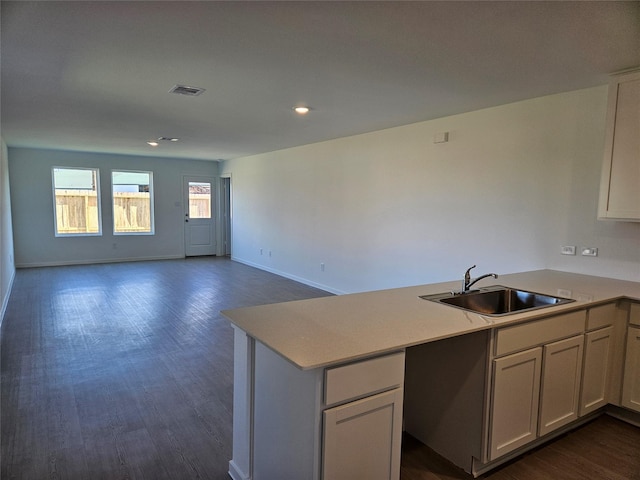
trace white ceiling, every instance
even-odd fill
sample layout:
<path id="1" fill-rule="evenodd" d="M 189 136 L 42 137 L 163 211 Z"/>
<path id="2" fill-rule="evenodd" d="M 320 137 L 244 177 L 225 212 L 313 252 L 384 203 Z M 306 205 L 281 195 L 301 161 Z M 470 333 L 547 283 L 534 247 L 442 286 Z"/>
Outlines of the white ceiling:
<path id="1" fill-rule="evenodd" d="M 227 159 L 407 124 L 539 96 L 605 84 L 609 73 L 640 65 L 640 1 L 572 2 L 486 1 L 464 2 L 343 2 L 277 2 L 261 1 L 211 2 L 123 1 L 17 2 L 1 0 L 1 133 L 7 145 L 217 160 Z M 205 88 L 206 92 L 197 98 L 167 93 L 176 83 Z M 144 142 L 162 136 L 181 138 L 177 143 L 164 142 L 154 150 Z M 290 108 L 301 103 L 310 105 L 314 110 L 305 117 L 296 116 Z"/>

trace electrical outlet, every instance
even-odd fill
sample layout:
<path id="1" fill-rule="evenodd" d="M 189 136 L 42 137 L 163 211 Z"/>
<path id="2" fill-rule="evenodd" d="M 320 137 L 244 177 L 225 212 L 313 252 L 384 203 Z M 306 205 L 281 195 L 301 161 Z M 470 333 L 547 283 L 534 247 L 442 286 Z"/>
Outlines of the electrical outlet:
<path id="1" fill-rule="evenodd" d="M 586 247 L 582 248 L 582 256 L 586 256 L 597 257 L 598 255 L 598 248 L 594 247 Z"/>
<path id="2" fill-rule="evenodd" d="M 581 293 L 577 293 L 576 298 L 579 301 L 584 301 L 589 302 L 593 301 L 593 295 L 589 294 Z"/>
<path id="3" fill-rule="evenodd" d="M 576 253 L 576 246 L 568 245 L 566 246 L 562 246 L 561 249 L 561 254 L 564 255 L 575 255 Z"/>
<path id="4" fill-rule="evenodd" d="M 435 144 L 442 143 L 447 143 L 449 140 L 449 132 L 439 132 L 434 135 L 433 143 Z"/>

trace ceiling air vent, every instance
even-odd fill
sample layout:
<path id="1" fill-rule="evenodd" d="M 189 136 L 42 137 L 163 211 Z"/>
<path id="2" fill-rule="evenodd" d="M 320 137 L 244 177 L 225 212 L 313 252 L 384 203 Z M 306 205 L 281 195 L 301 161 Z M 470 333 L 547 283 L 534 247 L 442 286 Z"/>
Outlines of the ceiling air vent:
<path id="1" fill-rule="evenodd" d="M 203 88 L 195 87 L 183 85 L 176 85 L 170 89 L 168 93 L 172 93 L 179 94 L 189 96 L 197 96 L 203 93 L 206 90 Z"/>

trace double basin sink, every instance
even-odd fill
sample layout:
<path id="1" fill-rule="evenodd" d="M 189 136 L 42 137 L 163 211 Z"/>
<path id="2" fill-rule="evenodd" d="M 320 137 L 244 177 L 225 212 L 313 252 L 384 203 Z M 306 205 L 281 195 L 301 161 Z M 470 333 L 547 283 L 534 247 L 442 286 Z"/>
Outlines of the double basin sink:
<path id="1" fill-rule="evenodd" d="M 457 293 L 451 292 L 420 296 L 423 299 L 452 306 L 453 307 L 489 316 L 499 316 L 523 312 L 572 302 L 576 300 L 506 287 L 504 286 L 496 285 L 473 290 L 463 293 Z"/>

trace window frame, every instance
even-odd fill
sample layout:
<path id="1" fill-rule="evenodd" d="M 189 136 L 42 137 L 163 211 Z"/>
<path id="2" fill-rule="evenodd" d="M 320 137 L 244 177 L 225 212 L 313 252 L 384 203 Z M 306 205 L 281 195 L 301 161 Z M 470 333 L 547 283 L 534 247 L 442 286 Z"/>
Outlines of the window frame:
<path id="1" fill-rule="evenodd" d="M 102 209 L 101 200 L 100 177 L 100 170 L 96 167 L 83 167 L 61 166 L 53 166 L 51 169 L 52 191 L 53 201 L 54 237 L 58 238 L 73 237 L 93 237 L 102 236 Z M 57 191 L 55 171 L 57 170 L 82 170 L 94 172 L 95 184 L 97 215 L 97 222 L 98 232 L 82 232 L 62 233 L 58 231 L 58 214 L 56 189 Z"/>
<path id="2" fill-rule="evenodd" d="M 112 219 L 113 236 L 144 236 L 155 235 L 155 230 L 154 185 L 153 172 L 144 170 L 134 170 L 112 169 L 111 172 L 111 193 Z M 116 226 L 115 190 L 114 189 L 114 173 L 123 173 L 146 174 L 149 176 L 149 203 L 150 225 L 150 230 L 137 232 L 135 231 L 117 231 Z"/>

